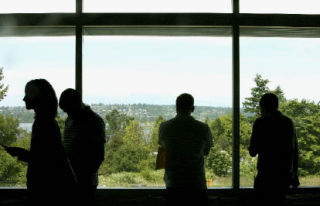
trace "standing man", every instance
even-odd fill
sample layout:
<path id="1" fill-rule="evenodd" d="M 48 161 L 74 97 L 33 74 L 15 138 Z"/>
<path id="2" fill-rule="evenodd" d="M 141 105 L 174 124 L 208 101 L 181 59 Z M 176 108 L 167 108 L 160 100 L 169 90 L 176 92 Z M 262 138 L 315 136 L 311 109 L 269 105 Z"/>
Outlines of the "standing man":
<path id="1" fill-rule="evenodd" d="M 297 138 L 295 132 L 295 128 L 291 119 L 283 115 L 278 109 L 278 99 L 276 95 L 271 93 L 266 93 L 261 98 L 259 104 L 261 113 L 261 117 L 255 120 L 250 143 L 249 152 L 252 157 L 258 155 L 258 160 L 257 167 L 258 173 L 254 183 L 254 187 L 255 195 L 258 201 L 257 205 L 281 205 L 284 203 L 286 194 L 291 184 L 295 189 L 299 184 L 297 171 L 298 159 Z"/>
<path id="2" fill-rule="evenodd" d="M 65 126 L 63 138 L 63 143 L 67 154 L 70 160 L 71 165 L 73 168 L 78 181 L 78 200 L 81 205 L 94 205 L 95 197 L 95 193 L 98 183 L 98 170 L 104 158 L 105 132 L 105 124 L 102 118 L 94 112 L 92 111 L 90 107 L 83 104 L 79 93 L 73 89 L 67 89 L 61 94 L 60 98 L 59 105 L 63 111 L 67 113 L 68 117 L 65 123 Z"/>
<path id="3" fill-rule="evenodd" d="M 177 97 L 176 102 L 176 117 L 161 124 L 159 130 L 159 137 L 158 142 L 160 147 L 164 148 L 166 152 L 165 174 L 164 176 L 167 192 L 167 199 L 168 205 L 208 205 L 206 181 L 204 166 L 204 156 L 208 155 L 211 147 L 212 147 L 212 136 L 208 125 L 194 119 L 191 114 L 194 110 L 194 98 L 189 94 L 184 93 Z"/>

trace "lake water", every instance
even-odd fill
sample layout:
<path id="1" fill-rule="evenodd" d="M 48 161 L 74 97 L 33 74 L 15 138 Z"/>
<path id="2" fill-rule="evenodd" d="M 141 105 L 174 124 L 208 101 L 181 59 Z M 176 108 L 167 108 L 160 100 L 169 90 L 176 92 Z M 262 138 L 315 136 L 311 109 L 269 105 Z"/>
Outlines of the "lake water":
<path id="1" fill-rule="evenodd" d="M 143 130 L 145 136 L 149 136 L 151 134 L 152 130 L 152 123 L 140 123 L 140 126 L 142 126 Z M 32 130 L 32 124 L 34 123 L 19 123 L 19 127 L 27 131 L 27 132 L 31 132 Z M 106 126 L 107 128 L 107 125 Z"/>
<path id="2" fill-rule="evenodd" d="M 19 123 L 19 127 L 29 132 L 31 132 L 32 128 L 32 123 Z"/>

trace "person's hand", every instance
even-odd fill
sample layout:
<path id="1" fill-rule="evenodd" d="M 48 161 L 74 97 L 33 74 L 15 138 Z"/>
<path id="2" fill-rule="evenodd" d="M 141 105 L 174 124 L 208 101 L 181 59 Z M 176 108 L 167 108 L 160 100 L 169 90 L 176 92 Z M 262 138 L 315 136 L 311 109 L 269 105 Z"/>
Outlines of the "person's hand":
<path id="1" fill-rule="evenodd" d="M 23 158 L 28 151 L 22 148 L 16 147 L 5 147 L 5 149 L 10 155 L 14 157 L 18 157 L 19 159 Z"/>

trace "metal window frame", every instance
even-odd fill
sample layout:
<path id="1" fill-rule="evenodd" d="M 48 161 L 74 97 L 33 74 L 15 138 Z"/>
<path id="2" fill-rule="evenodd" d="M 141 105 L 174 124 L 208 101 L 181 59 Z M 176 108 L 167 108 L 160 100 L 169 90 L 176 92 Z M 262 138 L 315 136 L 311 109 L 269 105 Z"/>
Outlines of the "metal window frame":
<path id="1" fill-rule="evenodd" d="M 83 13 L 83 0 L 76 0 L 76 13 L 38 13 L 24 14 L 20 13 L 12 14 L 0 14 L 0 36 L 26 36 L 47 35 L 75 35 L 75 39 L 76 43 L 75 48 L 76 53 L 75 62 L 75 88 L 82 94 L 83 83 L 82 80 L 82 65 L 83 61 L 82 54 L 84 27 L 96 28 L 93 33 L 100 34 L 106 33 L 100 28 L 107 28 L 112 31 L 106 35 L 166 35 L 166 34 L 182 36 L 195 35 L 204 36 L 209 34 L 212 35 L 225 35 L 232 36 L 232 102 L 233 110 L 232 114 L 233 118 L 232 125 L 233 130 L 232 179 L 232 189 L 236 191 L 240 189 L 240 78 L 240 36 L 265 36 L 288 37 L 320 37 L 320 15 L 280 14 L 255 14 L 239 13 L 239 0 L 232 0 L 232 13 Z M 14 31 L 14 33 L 1 33 L 1 28 L 10 28 L 9 31 Z M 229 29 L 233 32 L 229 33 L 225 31 Z M 63 28 L 63 32 L 56 30 L 60 30 Z"/>

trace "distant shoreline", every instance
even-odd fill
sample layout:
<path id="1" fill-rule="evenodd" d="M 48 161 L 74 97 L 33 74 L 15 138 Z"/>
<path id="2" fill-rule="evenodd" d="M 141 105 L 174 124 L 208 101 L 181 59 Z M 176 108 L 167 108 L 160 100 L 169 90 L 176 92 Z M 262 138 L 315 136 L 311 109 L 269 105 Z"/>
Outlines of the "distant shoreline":
<path id="1" fill-rule="evenodd" d="M 176 115 L 175 106 L 173 105 L 164 105 L 142 104 L 112 104 L 108 105 L 102 104 L 93 104 L 89 106 L 96 112 L 104 119 L 106 115 L 113 110 L 117 110 L 120 112 L 132 117 L 140 122 L 153 122 L 161 115 L 164 119 L 168 119 L 172 118 Z M 195 118 L 201 121 L 205 121 L 207 119 L 214 119 L 222 115 L 231 114 L 233 108 L 229 107 L 224 107 L 202 106 L 196 106 L 193 115 Z M 8 107 L 0 106 L 0 112 L 4 115 L 9 115 L 13 117 L 18 118 L 21 123 L 32 123 L 34 119 L 34 111 L 26 110 L 25 107 L 20 106 L 16 107 Z M 58 112 L 58 116 L 62 117 L 67 115 L 63 111 L 59 109 Z"/>

